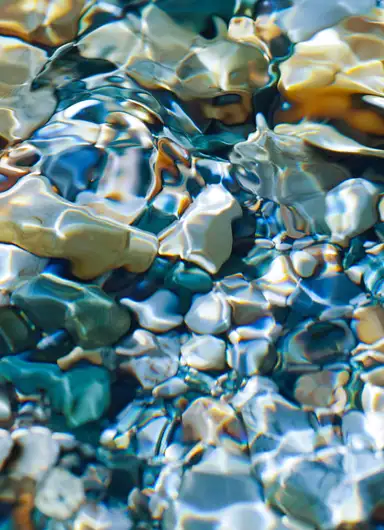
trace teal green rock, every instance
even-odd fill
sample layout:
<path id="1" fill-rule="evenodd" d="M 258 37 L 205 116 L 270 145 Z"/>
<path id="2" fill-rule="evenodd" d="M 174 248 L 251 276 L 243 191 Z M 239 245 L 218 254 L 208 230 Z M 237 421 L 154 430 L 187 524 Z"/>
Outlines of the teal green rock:
<path id="1" fill-rule="evenodd" d="M 278 251 L 274 247 L 272 241 L 265 239 L 255 239 L 255 245 L 248 254 L 243 260 L 243 261 L 248 268 L 249 273 L 255 278 L 263 276 L 268 270 L 270 265 L 275 257 L 279 255 Z"/>
<path id="2" fill-rule="evenodd" d="M 31 322 L 23 315 L 19 313 L 16 309 L 8 307 L 0 307 L 0 356 L 14 353 L 18 353 L 32 348 L 35 344 L 39 337 L 39 332 Z"/>
<path id="3" fill-rule="evenodd" d="M 62 372 L 57 365 L 45 363 L 33 363 L 15 358 L 7 357 L 0 360 L 0 384 L 10 382 L 20 391 L 26 394 L 33 394 L 43 391 L 48 395 L 53 410 L 64 415 L 69 427 L 76 427 L 83 424 L 100 419 L 110 405 L 110 376 L 106 369 L 94 366 L 77 367 L 68 372 Z"/>
<path id="4" fill-rule="evenodd" d="M 198 267 L 191 266 L 183 262 L 178 262 L 167 276 L 165 282 L 166 286 L 170 288 L 185 289 L 193 293 L 207 293 L 212 289 L 213 283 L 210 275 Z"/>
<path id="5" fill-rule="evenodd" d="M 91 348 L 109 345 L 114 343 L 129 330 L 131 319 L 128 311 L 120 306 L 97 286 L 70 281 L 50 274 L 41 274 L 15 290 L 11 298 L 13 304 L 24 311 L 35 324 L 49 334 L 58 329 L 66 329 L 76 343 L 84 348 Z"/>

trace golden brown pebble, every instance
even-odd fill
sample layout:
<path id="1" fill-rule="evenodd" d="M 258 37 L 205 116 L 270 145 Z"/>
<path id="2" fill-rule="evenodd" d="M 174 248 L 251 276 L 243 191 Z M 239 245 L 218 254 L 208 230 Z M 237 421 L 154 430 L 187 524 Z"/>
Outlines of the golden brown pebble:
<path id="1" fill-rule="evenodd" d="M 216 119 L 228 125 L 235 125 L 243 123 L 248 117 L 252 109 L 252 95 L 244 91 L 241 95 L 241 99 L 237 102 L 218 106 L 212 104 L 211 100 L 201 102 L 201 108 L 204 116 L 209 119 Z"/>
<path id="2" fill-rule="evenodd" d="M 0 174 L 5 177 L 4 180 L 0 180 L 0 192 L 6 191 L 10 188 L 22 177 L 26 175 L 30 172 L 28 167 L 19 166 L 18 164 L 22 154 L 26 154 L 28 152 L 32 154 L 33 150 L 32 146 L 27 145 L 22 147 L 11 148 L 3 153 L 0 158 Z"/>
<path id="3" fill-rule="evenodd" d="M 94 1 L 82 0 L 68 0 L 64 1 L 58 0 L 5 0 L 1 1 L 0 32 L 3 34 L 16 36 L 24 40 L 50 46 L 58 46 L 64 43 L 72 40 L 76 37 L 79 19 L 86 6 L 91 5 Z"/>
<path id="4" fill-rule="evenodd" d="M 61 370 L 65 371 L 71 368 L 73 365 L 82 360 L 86 360 L 91 363 L 97 365 L 102 365 L 103 361 L 100 349 L 86 350 L 79 346 L 77 346 L 66 355 L 58 359 L 57 363 Z"/>
<path id="5" fill-rule="evenodd" d="M 280 66 L 281 74 L 279 89 L 283 95 L 292 105 L 289 109 L 278 114 L 278 121 L 296 121 L 302 118 L 316 118 L 341 119 L 353 127 L 365 133 L 379 135 L 384 135 L 384 119 L 374 106 L 365 105 L 363 98 L 355 105 L 356 96 L 382 96 L 384 87 L 384 68 L 382 62 L 384 58 L 384 9 L 378 9 L 363 17 L 350 17 L 332 27 L 319 32 L 310 39 L 296 45 L 294 54 Z"/>
<path id="6" fill-rule="evenodd" d="M 154 235 L 135 228 L 99 218 L 89 213 L 84 207 L 71 203 L 54 193 L 47 179 L 30 175 L 19 180 L 15 186 L 0 195 L 0 240 L 5 243 L 12 243 L 38 256 L 67 259 L 71 262 L 73 274 L 81 279 L 92 279 L 112 269 L 124 266 L 128 270 L 134 272 L 143 272 L 149 268 L 157 252 L 158 242 Z"/>
<path id="7" fill-rule="evenodd" d="M 35 526 L 32 520 L 32 511 L 34 508 L 35 486 L 35 481 L 29 478 L 25 478 L 17 484 L 16 488 L 17 494 L 16 492 L 17 500 L 13 508 L 12 513 L 13 524 L 15 530 L 35 530 Z"/>
<path id="8" fill-rule="evenodd" d="M 367 344 L 372 344 L 381 339 L 384 335 L 384 308 L 379 305 L 368 305 L 359 308 L 355 311 L 353 317 L 356 323 L 356 331 L 360 341 Z"/>
<path id="9" fill-rule="evenodd" d="M 169 173 L 176 182 L 181 179 L 179 165 L 191 167 L 191 163 L 188 156 L 188 152 L 184 148 L 167 138 L 160 138 L 157 147 L 157 152 L 154 164 L 154 171 L 157 180 L 155 189 L 153 195 L 157 194 L 161 188 L 161 183 L 163 179 L 163 172 Z"/>
<path id="10" fill-rule="evenodd" d="M 230 452 L 237 454 L 241 454 L 246 450 L 246 446 L 241 443 L 244 438 L 243 428 L 234 410 L 230 405 L 208 397 L 200 397 L 193 402 L 182 415 L 182 424 L 184 440 L 188 442 L 201 442 L 204 444 L 214 445 L 218 446 L 223 445 Z"/>
<path id="11" fill-rule="evenodd" d="M 267 41 L 269 42 L 282 34 L 281 29 L 274 23 L 275 16 L 264 15 L 257 18 L 255 21 L 248 17 L 233 17 L 230 21 L 228 31 L 229 38 L 239 42 L 246 42 L 254 45 L 265 51 L 266 55 L 270 57 L 270 53 L 269 49 L 265 43 Z"/>
<path id="12" fill-rule="evenodd" d="M 140 20 L 130 13 L 125 19 L 106 24 L 88 33 L 79 41 L 78 46 L 81 55 L 87 58 L 102 57 L 121 68 L 147 89 L 165 89 L 170 90 L 183 100 L 196 100 L 200 103 L 204 116 L 218 118 L 228 124 L 240 123 L 251 113 L 252 105 L 248 106 L 254 89 L 266 86 L 270 80 L 269 65 L 269 52 L 267 46 L 255 35 L 247 41 L 238 40 L 236 35 L 231 36 L 224 21 L 215 17 L 216 37 L 212 39 L 207 39 L 191 29 L 185 27 L 181 28 L 175 21 L 152 2 L 142 10 Z M 212 98 L 224 94 L 239 95 L 240 103 L 221 104 L 220 108 L 212 106 Z M 217 114 L 212 115 L 216 109 Z"/>
<path id="13" fill-rule="evenodd" d="M 257 17 L 254 24 L 255 26 L 255 34 L 261 39 L 265 42 L 269 44 L 273 39 L 280 37 L 283 33 L 281 29 L 276 23 L 276 17 L 275 13 L 270 15 L 261 15 Z"/>

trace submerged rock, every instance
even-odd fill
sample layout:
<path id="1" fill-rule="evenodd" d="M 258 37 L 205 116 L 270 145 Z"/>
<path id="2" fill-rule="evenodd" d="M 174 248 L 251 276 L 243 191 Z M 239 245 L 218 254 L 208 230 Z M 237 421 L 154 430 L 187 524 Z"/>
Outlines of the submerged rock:
<path id="1" fill-rule="evenodd" d="M 48 363 L 34 363 L 8 357 L 0 360 L 0 382 L 11 382 L 17 390 L 29 394 L 35 394 L 42 391 L 49 397 L 52 408 L 56 411 L 63 414 L 69 425 L 75 427 L 102 417 L 110 403 L 110 377 L 105 369 L 94 366 L 77 367 L 66 373 L 61 371 L 57 365 Z"/>
<path id="2" fill-rule="evenodd" d="M 113 343 L 129 330 L 131 321 L 129 313 L 101 290 L 98 286 L 89 284 L 82 284 L 60 278 L 52 274 L 45 273 L 25 283 L 12 293 L 12 303 L 23 310 L 31 319 L 38 326 L 48 333 L 61 329 L 66 329 L 76 343 L 86 348 L 103 346 Z"/>
<path id="3" fill-rule="evenodd" d="M 166 334 L 157 336 L 150 332 L 138 328 L 129 338 L 125 339 L 118 344 L 116 348 L 117 359 L 120 370 L 125 371 L 133 375 L 140 383 L 144 389 L 153 389 L 165 381 L 176 375 L 179 365 L 178 361 L 180 350 L 180 340 L 177 334 Z"/>
<path id="4" fill-rule="evenodd" d="M 277 202 L 289 211 L 295 218 L 295 226 L 299 227 L 304 224 L 304 234 L 323 233 L 328 233 L 328 228 L 324 221 L 325 209 L 325 199 L 327 191 L 349 177 L 348 171 L 340 165 L 328 161 L 317 153 L 298 136 L 287 135 L 283 132 L 270 130 L 263 115 L 257 114 L 256 119 L 257 131 L 249 135 L 247 141 L 236 144 L 230 155 L 230 159 L 233 164 L 236 178 L 241 186 L 246 190 L 263 199 L 267 199 Z"/>
<path id="5" fill-rule="evenodd" d="M 190 309 L 185 317 L 185 323 L 193 332 L 204 334 L 219 334 L 229 329 L 231 324 L 231 309 L 229 304 L 221 293 L 217 293 L 213 291 L 205 295 L 197 296 L 194 300 Z"/>
<path id="6" fill-rule="evenodd" d="M 225 368 L 225 359 L 226 343 L 222 340 L 212 335 L 195 335 L 181 346 L 181 356 L 183 361 L 189 366 L 201 370 L 221 370 Z"/>
<path id="7" fill-rule="evenodd" d="M 69 202 L 55 194 L 46 178 L 40 177 L 26 176 L 8 191 L 0 194 L 0 216 L 1 230 L 0 241 L 15 244 L 41 257 L 60 258 L 68 259 L 71 263 L 74 275 L 82 279 L 91 279 L 113 268 L 123 266 L 134 272 L 142 272 L 149 268 L 157 252 L 157 240 L 155 236 L 131 227 L 125 227 L 90 214 L 85 208 Z M 88 234 L 85 240 L 83 234 Z"/>
<path id="8" fill-rule="evenodd" d="M 353 237 L 359 235 L 373 226 L 378 221 L 378 211 L 377 204 L 380 191 L 379 187 L 363 179 L 352 179 L 344 182 L 328 192 L 326 199 L 326 206 L 325 219 L 331 231 L 333 242 L 337 243 L 343 246 Z"/>
<path id="9" fill-rule="evenodd" d="M 242 215 L 242 210 L 235 198 L 220 185 L 211 185 L 202 191 L 180 219 L 159 235 L 160 243 L 159 251 L 160 255 L 176 256 L 196 264 L 212 274 L 216 273 L 230 256 L 232 249 L 232 235 L 231 222 Z"/>
<path id="10" fill-rule="evenodd" d="M 50 471 L 37 491 L 35 501 L 36 508 L 45 515 L 60 520 L 66 520 L 76 513 L 78 509 L 85 499 L 83 485 L 81 479 L 60 467 L 56 467 Z"/>
<path id="11" fill-rule="evenodd" d="M 41 481 L 45 475 L 56 462 L 59 454 L 59 445 L 52 435 L 51 431 L 44 427 L 33 426 L 29 429 L 19 428 L 12 433 L 13 442 L 19 450 L 19 455 L 15 462 L 9 466 L 10 476 L 17 480 L 21 480 L 30 478 L 37 482 Z"/>
<path id="12" fill-rule="evenodd" d="M 3 0 L 0 21 L 0 442 L 0 527 L 18 530 L 315 530 L 359 530 L 382 526 L 384 470 L 384 201 L 383 193 L 384 80 L 384 2 L 371 0 L 213 0 L 204 4 L 195 0 L 29 0 Z"/>
<path id="13" fill-rule="evenodd" d="M 151 297 L 143 301 L 139 302 L 126 298 L 121 299 L 120 303 L 130 309 L 135 315 L 140 325 L 144 328 L 154 332 L 165 332 L 177 327 L 183 322 L 183 318 L 178 311 L 178 307 L 179 303 L 177 295 L 170 291 L 163 289 L 153 294 Z"/>

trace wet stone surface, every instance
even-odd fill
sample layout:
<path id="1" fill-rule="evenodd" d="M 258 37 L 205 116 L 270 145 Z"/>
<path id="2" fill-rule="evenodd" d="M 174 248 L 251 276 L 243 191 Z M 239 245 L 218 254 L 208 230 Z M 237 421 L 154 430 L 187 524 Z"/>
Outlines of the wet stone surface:
<path id="1" fill-rule="evenodd" d="M 191 0 L 2 0 L 0 7 L 0 530 L 383 530 L 384 522 L 384 3 L 379 0 L 213 0 L 206 2 Z"/>

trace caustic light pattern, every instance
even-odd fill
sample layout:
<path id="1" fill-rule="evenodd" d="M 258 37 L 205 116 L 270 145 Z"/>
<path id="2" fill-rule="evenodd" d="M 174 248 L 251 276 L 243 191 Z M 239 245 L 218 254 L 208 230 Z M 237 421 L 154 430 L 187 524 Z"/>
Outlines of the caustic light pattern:
<path id="1" fill-rule="evenodd" d="M 383 530 L 384 522 L 384 2 L 370 0 L 0 0 L 0 530 Z"/>

